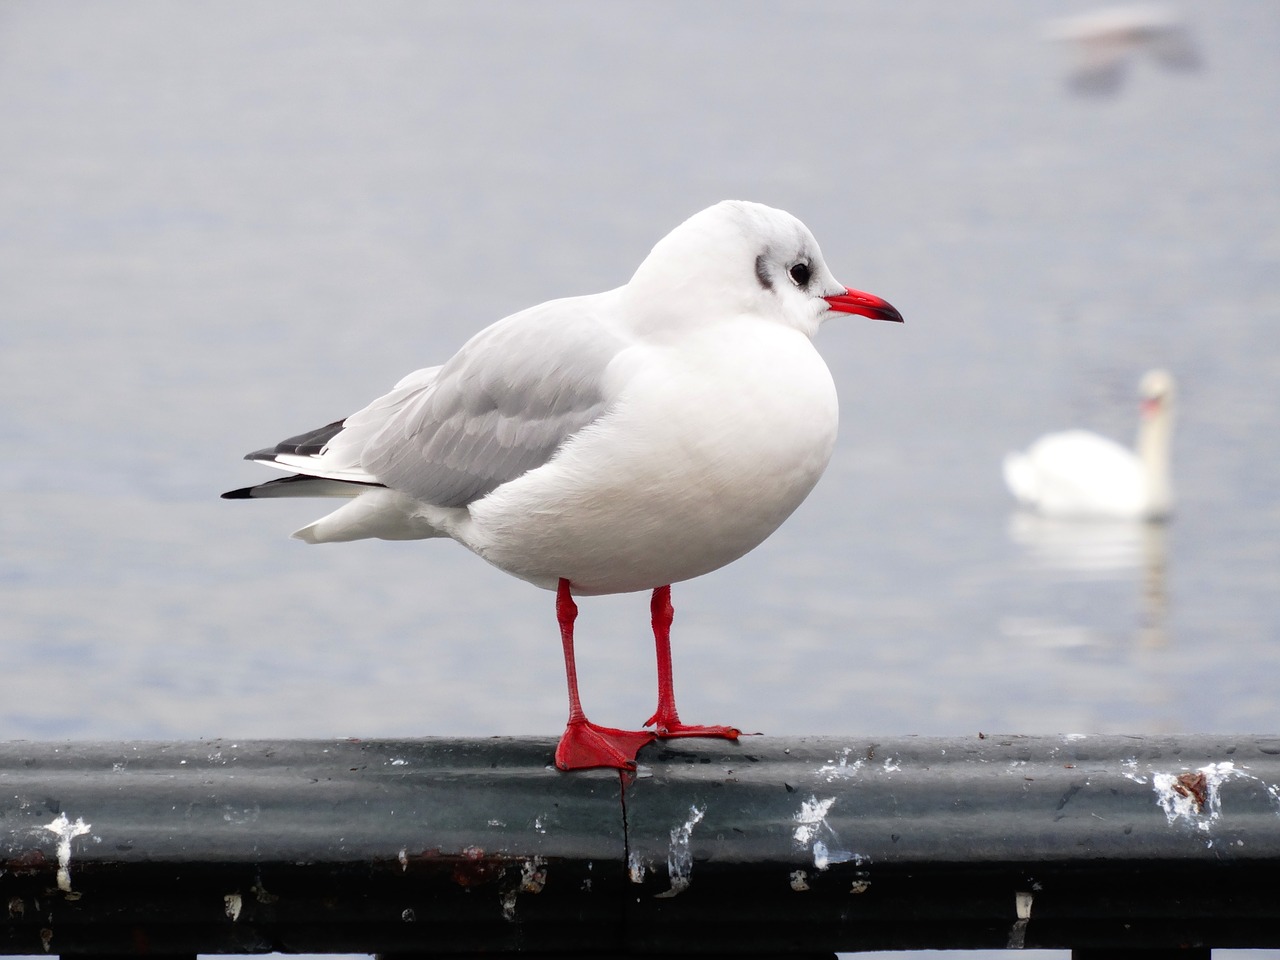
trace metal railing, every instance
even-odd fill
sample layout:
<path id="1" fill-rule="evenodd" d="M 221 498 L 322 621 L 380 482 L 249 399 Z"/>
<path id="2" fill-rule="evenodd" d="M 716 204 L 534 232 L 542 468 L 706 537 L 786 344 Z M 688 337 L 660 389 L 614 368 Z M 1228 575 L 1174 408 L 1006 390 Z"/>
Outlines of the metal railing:
<path id="1" fill-rule="evenodd" d="M 1023 737 L 978 735 L 969 738 L 745 737 L 738 742 L 683 740 L 645 747 L 636 775 L 599 770 L 562 774 L 551 767 L 554 739 L 355 741 L 208 741 L 173 743 L 0 743 L 0 952 L 14 954 L 190 956 L 199 953 L 318 952 L 420 956 L 492 954 L 813 956 L 876 949 L 1065 947 L 1094 960 L 1134 951 L 1280 946 L 1280 737 Z"/>

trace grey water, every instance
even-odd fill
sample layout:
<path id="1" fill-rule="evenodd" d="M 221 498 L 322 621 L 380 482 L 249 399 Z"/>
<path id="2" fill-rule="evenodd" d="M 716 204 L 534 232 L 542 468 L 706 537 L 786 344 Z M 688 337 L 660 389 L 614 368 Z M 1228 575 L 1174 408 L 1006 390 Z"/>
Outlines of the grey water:
<path id="1" fill-rule="evenodd" d="M 1139 61 L 1113 97 L 1072 95 L 1066 53 L 1040 38 L 1047 20 L 1087 8 L 1060 0 L 827 3 L 168 3 L 0 3 L 0 739 L 556 734 L 564 720 L 564 681 L 551 598 L 444 541 L 304 546 L 286 535 L 323 512 L 323 502 L 220 502 L 220 491 L 268 478 L 241 454 L 352 412 L 413 369 L 442 361 L 474 331 L 525 305 L 623 284 L 654 242 L 691 213 L 729 196 L 787 208 L 813 229 L 837 278 L 891 300 L 906 325 L 829 322 L 817 340 L 841 390 L 841 443 L 819 488 L 775 536 L 739 563 L 674 589 L 676 682 L 684 718 L 776 734 L 1243 733 L 1280 731 L 1280 7 L 1243 0 L 1187 8 L 1204 68 L 1176 75 Z M 1176 516 L 1167 526 L 1044 523 L 1015 510 L 1000 478 L 1000 458 L 1050 430 L 1083 426 L 1129 443 L 1136 428 L 1138 377 L 1159 365 L 1177 376 Z M 578 649 L 585 707 L 601 723 L 635 725 L 651 713 L 655 691 L 645 596 L 583 600 Z"/>

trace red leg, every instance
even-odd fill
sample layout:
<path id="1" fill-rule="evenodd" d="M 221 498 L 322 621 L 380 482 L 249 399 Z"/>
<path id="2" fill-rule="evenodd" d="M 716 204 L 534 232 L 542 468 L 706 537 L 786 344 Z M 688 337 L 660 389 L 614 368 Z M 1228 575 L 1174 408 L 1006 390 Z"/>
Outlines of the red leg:
<path id="1" fill-rule="evenodd" d="M 674 614 L 670 598 L 670 585 L 655 588 L 651 602 L 652 621 L 655 643 L 658 678 L 658 705 L 654 715 L 646 722 L 645 726 L 655 725 L 659 738 L 686 737 L 712 737 L 737 740 L 741 732 L 736 728 L 727 726 L 705 726 L 684 724 L 679 717 L 675 701 L 670 640 L 670 630 Z"/>
<path id="2" fill-rule="evenodd" d="M 556 607 L 564 654 L 569 703 L 569 715 L 565 731 L 557 747 L 555 758 L 556 766 L 562 770 L 607 767 L 622 769 L 635 769 L 638 750 L 656 738 L 650 731 L 626 731 L 599 726 L 588 721 L 580 703 L 573 643 L 574 625 L 578 609 L 571 596 L 569 580 L 561 578 L 558 583 Z"/>

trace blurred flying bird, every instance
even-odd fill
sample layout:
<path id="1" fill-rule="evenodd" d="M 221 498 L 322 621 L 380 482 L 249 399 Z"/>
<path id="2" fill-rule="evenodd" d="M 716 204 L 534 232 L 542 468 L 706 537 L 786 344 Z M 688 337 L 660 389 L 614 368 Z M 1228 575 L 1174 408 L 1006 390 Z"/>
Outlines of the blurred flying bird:
<path id="1" fill-rule="evenodd" d="M 1165 69 L 1184 72 L 1199 69 L 1201 59 L 1185 22 L 1177 12 L 1159 5 L 1114 7 L 1051 22 L 1045 30 L 1046 39 L 1069 45 L 1074 62 L 1067 84 L 1076 93 L 1095 96 L 1112 95 L 1120 90 L 1133 60 L 1146 55 Z"/>

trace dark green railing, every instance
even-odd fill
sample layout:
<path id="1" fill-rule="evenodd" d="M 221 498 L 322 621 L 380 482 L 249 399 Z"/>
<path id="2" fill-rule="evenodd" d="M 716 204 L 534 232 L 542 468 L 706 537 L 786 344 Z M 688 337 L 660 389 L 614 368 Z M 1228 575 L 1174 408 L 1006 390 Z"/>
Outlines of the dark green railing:
<path id="1" fill-rule="evenodd" d="M 838 951 L 938 948 L 1065 948 L 1092 960 L 1140 951 L 1280 946 L 1280 737 L 973 737 L 962 738 L 746 737 L 738 742 L 684 740 L 645 747 L 637 775 L 598 770 L 563 774 L 551 768 L 553 739 L 0 744 L 0 952 L 15 954 L 190 956 L 199 953 L 318 952 L 424 956 L 511 953 L 613 957 L 640 955 L 818 956 Z"/>

